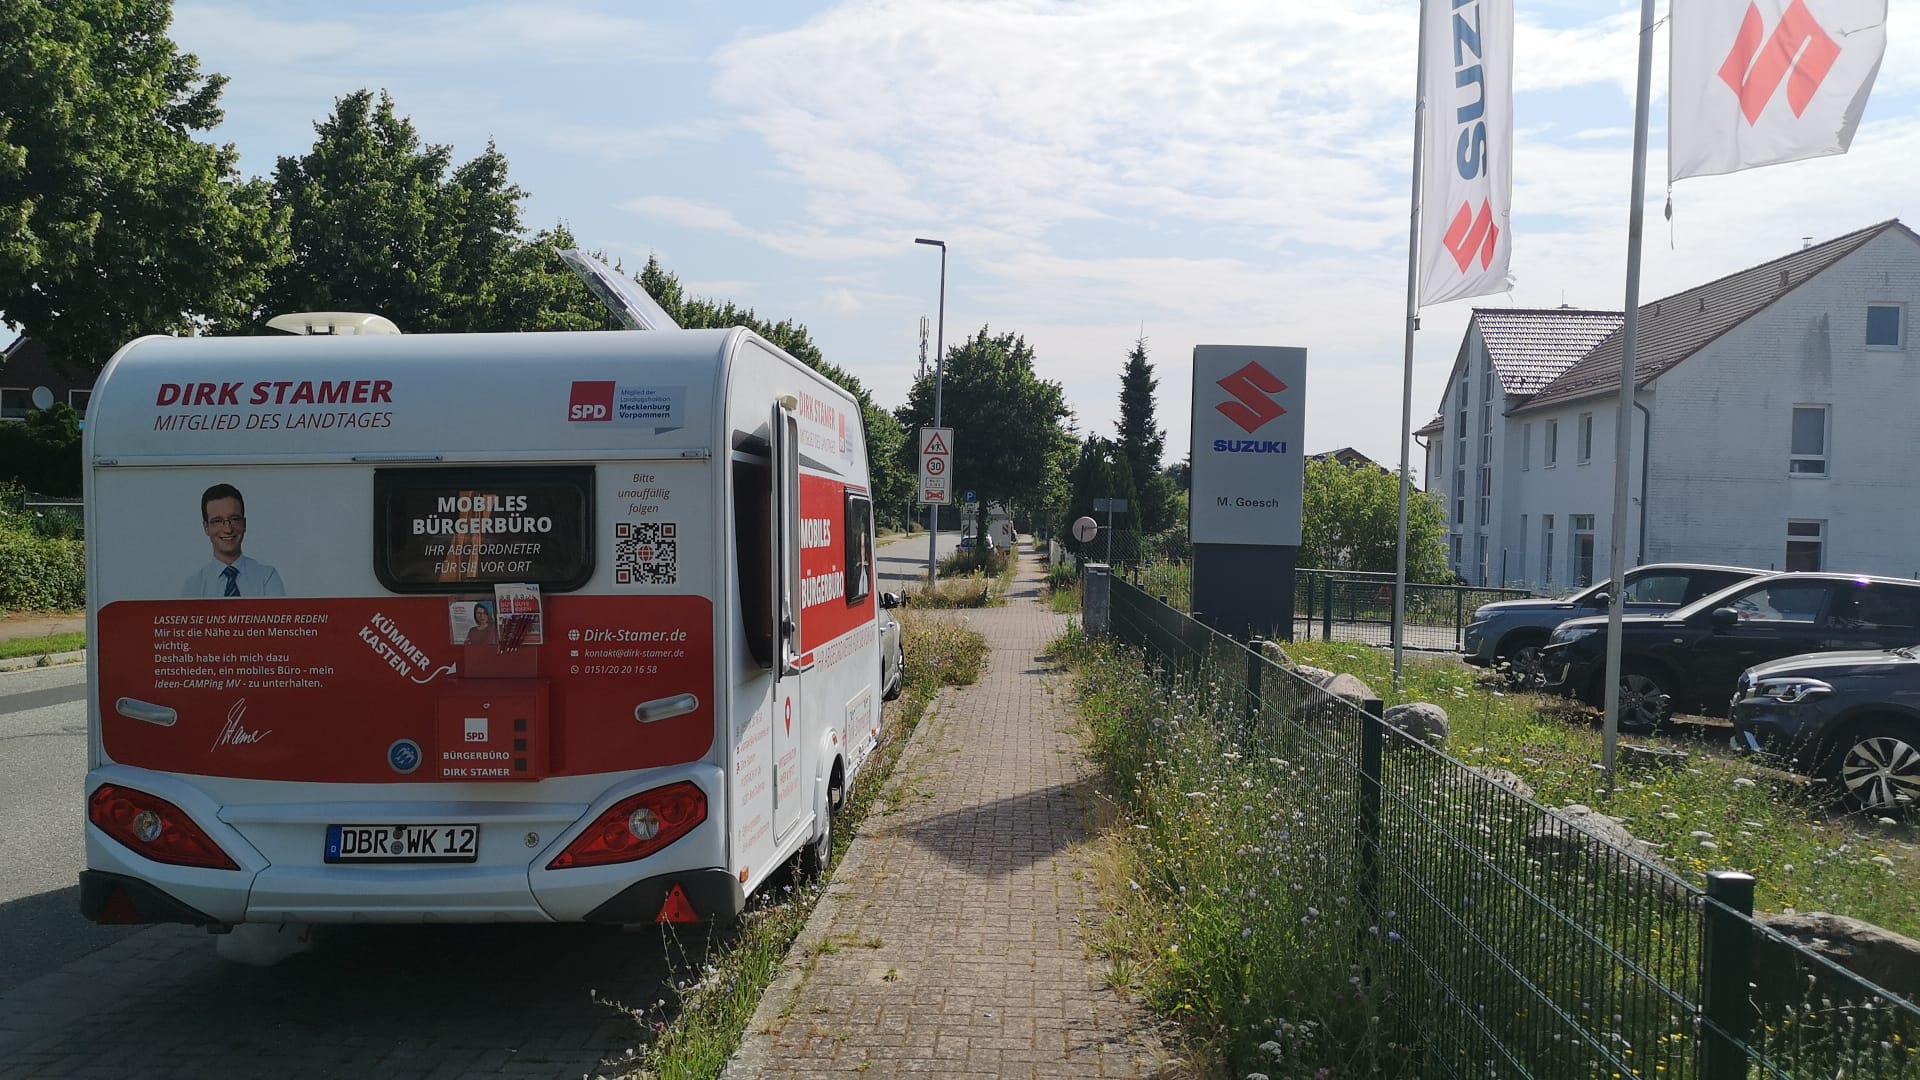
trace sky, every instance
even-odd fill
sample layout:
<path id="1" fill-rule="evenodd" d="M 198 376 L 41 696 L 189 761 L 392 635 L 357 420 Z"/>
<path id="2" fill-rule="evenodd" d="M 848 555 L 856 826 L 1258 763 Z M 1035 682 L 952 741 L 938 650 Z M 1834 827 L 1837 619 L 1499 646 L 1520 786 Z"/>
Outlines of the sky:
<path id="1" fill-rule="evenodd" d="M 938 322 L 941 254 L 915 237 L 947 241 L 944 340 L 951 345 L 985 326 L 1026 336 L 1042 376 L 1062 383 L 1082 432 L 1113 433 L 1125 354 L 1144 335 L 1157 376 L 1170 462 L 1186 456 L 1192 349 L 1197 344 L 1289 345 L 1308 349 L 1307 450 L 1352 446 L 1385 463 L 1398 461 L 1417 7 L 1416 1 L 874 0 L 644 4 L 549 0 L 539 4 L 250 0 L 246 4 L 178 1 L 172 37 L 229 82 L 218 140 L 236 144 L 244 173 L 269 176 L 278 157 L 305 152 L 336 98 L 362 88 L 387 89 L 429 142 L 449 144 L 462 162 L 495 142 L 525 190 L 528 227 L 566 223 L 583 243 L 637 267 L 653 253 L 695 293 L 805 323 L 828 359 L 859 376 L 887 408 L 902 403 L 919 362 L 921 317 Z M 1624 290 L 1638 3 L 1619 0 L 1522 0 L 1516 20 L 1512 292 L 1426 308 L 1416 340 L 1414 427 L 1433 416 L 1473 305 L 1620 308 Z M 1651 300 L 1878 221 L 1920 216 L 1920 0 L 1890 0 L 1888 53 L 1850 155 L 1677 183 L 1664 220 L 1666 32 L 1657 32 L 1642 299 Z"/>

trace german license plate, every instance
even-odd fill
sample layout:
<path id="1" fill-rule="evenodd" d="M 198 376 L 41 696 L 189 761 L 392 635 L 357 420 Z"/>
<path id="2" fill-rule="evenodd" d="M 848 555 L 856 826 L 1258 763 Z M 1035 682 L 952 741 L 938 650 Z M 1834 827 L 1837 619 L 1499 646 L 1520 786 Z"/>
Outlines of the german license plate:
<path id="1" fill-rule="evenodd" d="M 324 860 L 328 863 L 433 862 L 473 862 L 477 860 L 478 825 L 474 824 L 336 825 L 327 826 Z"/>

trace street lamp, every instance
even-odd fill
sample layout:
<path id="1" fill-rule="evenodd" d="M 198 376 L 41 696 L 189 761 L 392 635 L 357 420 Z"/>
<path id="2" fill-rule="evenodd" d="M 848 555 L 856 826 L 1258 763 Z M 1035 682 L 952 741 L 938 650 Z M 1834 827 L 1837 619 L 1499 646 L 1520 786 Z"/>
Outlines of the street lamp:
<path id="1" fill-rule="evenodd" d="M 936 394 L 933 427 L 942 427 L 944 340 L 944 297 L 946 246 L 945 241 L 916 237 L 915 244 L 939 247 L 941 254 L 941 267 L 937 334 L 936 341 Z M 928 584 L 932 585 L 936 583 L 938 520 L 939 503 L 930 507 L 930 528 L 928 570 Z M 950 481 L 948 488 L 949 493 L 954 489 Z"/>

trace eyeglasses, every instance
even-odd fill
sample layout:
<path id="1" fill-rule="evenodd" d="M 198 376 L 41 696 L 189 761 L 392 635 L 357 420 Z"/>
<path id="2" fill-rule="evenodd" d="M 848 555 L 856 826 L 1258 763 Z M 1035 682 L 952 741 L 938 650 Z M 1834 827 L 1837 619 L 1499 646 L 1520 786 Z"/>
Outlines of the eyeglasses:
<path id="1" fill-rule="evenodd" d="M 246 521 L 245 517 L 241 515 L 234 516 L 209 518 L 204 521 L 205 526 L 209 528 L 231 526 L 244 526 Z"/>

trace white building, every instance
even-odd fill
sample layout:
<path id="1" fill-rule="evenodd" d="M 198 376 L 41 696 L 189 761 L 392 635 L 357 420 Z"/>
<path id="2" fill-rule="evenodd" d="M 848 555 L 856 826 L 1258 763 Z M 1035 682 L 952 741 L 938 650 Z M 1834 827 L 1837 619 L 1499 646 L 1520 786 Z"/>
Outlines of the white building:
<path id="1" fill-rule="evenodd" d="M 1907 314 L 1920 310 L 1920 236 L 1891 220 L 1642 306 L 1638 329 L 1627 551 L 1628 563 L 1679 561 L 1920 576 L 1920 480 L 1914 436 L 1920 433 L 1920 355 L 1909 355 Z M 1474 311 L 1436 420 L 1427 426 L 1429 487 L 1446 499 L 1453 566 L 1478 585 L 1525 584 L 1555 592 L 1608 575 L 1621 340 L 1619 313 L 1563 309 Z"/>

